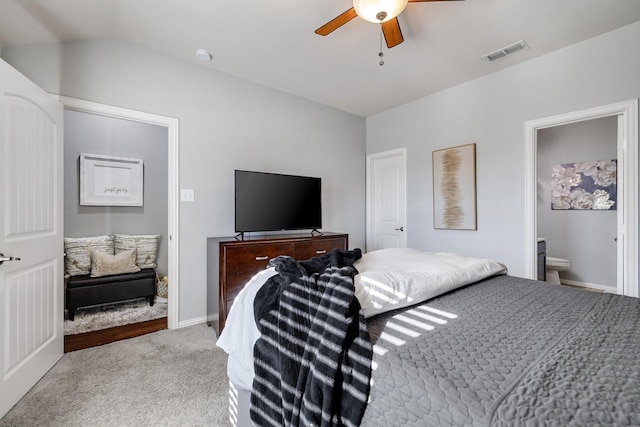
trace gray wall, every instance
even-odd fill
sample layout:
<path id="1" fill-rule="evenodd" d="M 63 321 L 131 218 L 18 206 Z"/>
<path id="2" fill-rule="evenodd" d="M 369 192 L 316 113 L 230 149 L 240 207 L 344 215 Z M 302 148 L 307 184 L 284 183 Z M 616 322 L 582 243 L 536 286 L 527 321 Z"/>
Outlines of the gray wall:
<path id="1" fill-rule="evenodd" d="M 217 307 L 217 290 L 207 291 L 206 238 L 212 236 L 228 236 L 233 234 L 233 170 L 240 169 L 317 176 L 323 178 L 323 230 L 349 233 L 351 247 L 365 247 L 365 122 L 363 118 L 215 71 L 193 62 L 175 60 L 155 51 L 115 40 L 88 41 L 6 47 L 1 52 L 2 58 L 48 92 L 110 105 L 177 118 L 180 123 L 180 187 L 195 189 L 195 202 L 182 202 L 180 208 L 180 240 L 179 244 L 180 268 L 179 321 L 182 325 L 205 321 L 208 306 Z"/>
<path id="2" fill-rule="evenodd" d="M 159 126 L 70 110 L 65 110 L 64 119 L 64 187 L 65 197 L 64 216 L 65 237 L 77 237 L 119 233 L 124 234 L 160 234 L 157 272 L 161 275 L 167 275 L 167 240 L 168 218 L 167 206 L 168 188 L 168 136 L 166 128 Z M 79 191 L 79 161 L 80 153 L 99 154 L 143 159 L 144 180 L 143 207 L 80 206 Z"/>
<path id="3" fill-rule="evenodd" d="M 525 257 L 524 192 L 525 186 L 524 159 L 525 138 L 524 123 L 528 121 L 632 99 L 640 97 L 640 54 L 640 26 L 639 22 L 452 88 L 385 112 L 367 118 L 367 153 L 375 153 L 399 147 L 407 147 L 407 218 L 408 246 L 426 250 L 441 250 L 495 258 L 507 264 L 511 274 L 521 276 L 525 274 Z M 433 230 L 432 200 L 431 154 L 434 150 L 473 142 L 477 143 L 477 189 L 478 231 Z"/>
<path id="4" fill-rule="evenodd" d="M 617 250 L 615 239 L 617 231 L 617 210 L 551 210 L 551 189 L 550 182 L 553 165 L 586 161 L 609 160 L 617 158 L 617 118 L 613 116 L 539 130 L 537 137 L 537 177 L 538 199 L 537 217 L 538 235 L 547 238 L 547 255 L 568 259 L 572 265 L 570 269 L 560 273 L 562 278 L 586 284 L 596 284 L 616 288 Z"/>

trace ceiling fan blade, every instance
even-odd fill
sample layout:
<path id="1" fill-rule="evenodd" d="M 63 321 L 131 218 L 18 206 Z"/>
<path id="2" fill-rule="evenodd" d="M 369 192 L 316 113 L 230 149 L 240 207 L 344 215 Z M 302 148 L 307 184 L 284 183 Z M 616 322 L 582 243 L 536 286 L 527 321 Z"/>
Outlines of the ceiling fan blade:
<path id="1" fill-rule="evenodd" d="M 387 47 L 391 48 L 403 42 L 404 40 L 402 34 L 397 17 L 388 21 L 381 23 L 382 29 L 385 39 Z"/>
<path id="2" fill-rule="evenodd" d="M 315 33 L 320 35 L 325 36 L 329 34 L 348 22 L 357 16 L 355 10 L 352 6 L 351 8 L 335 18 L 324 25 L 315 30 Z"/>

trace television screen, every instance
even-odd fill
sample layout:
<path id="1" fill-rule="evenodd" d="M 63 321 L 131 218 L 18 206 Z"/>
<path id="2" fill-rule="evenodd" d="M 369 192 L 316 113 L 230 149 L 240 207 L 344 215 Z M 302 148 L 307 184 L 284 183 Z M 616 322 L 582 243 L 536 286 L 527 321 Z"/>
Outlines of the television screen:
<path id="1" fill-rule="evenodd" d="M 235 170 L 235 232 L 246 232 L 309 229 L 320 229 L 322 225 L 321 196 L 321 178 Z"/>

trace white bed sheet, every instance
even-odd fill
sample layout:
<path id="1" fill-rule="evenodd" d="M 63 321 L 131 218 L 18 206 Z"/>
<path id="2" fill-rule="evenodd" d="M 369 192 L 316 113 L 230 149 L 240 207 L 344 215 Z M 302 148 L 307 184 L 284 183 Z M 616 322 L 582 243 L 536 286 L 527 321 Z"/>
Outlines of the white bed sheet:
<path id="1" fill-rule="evenodd" d="M 253 346 L 260 336 L 260 332 L 255 324 L 253 302 L 258 291 L 268 279 L 276 274 L 275 268 L 268 268 L 255 275 L 240 292 L 235 299 L 226 319 L 225 326 L 216 343 L 218 347 L 224 350 L 229 356 L 227 367 L 227 373 L 229 378 L 236 386 L 251 391 L 253 379 L 255 374 L 253 362 Z"/>
<path id="2" fill-rule="evenodd" d="M 466 285 L 497 274 L 505 274 L 507 270 L 504 265 L 493 260 L 473 258 L 447 253 L 425 252 L 407 248 L 385 249 L 367 253 L 353 265 L 360 271 L 354 279 L 355 293 L 363 309 L 366 318 L 388 311 L 410 306 Z M 266 281 L 277 273 L 273 267 L 256 274 L 236 297 L 226 320 L 225 327 L 215 344 L 224 350 L 229 356 L 227 368 L 228 377 L 236 386 L 251 391 L 254 374 L 253 357 L 253 346 L 261 334 L 255 324 L 253 304 L 256 294 Z"/>

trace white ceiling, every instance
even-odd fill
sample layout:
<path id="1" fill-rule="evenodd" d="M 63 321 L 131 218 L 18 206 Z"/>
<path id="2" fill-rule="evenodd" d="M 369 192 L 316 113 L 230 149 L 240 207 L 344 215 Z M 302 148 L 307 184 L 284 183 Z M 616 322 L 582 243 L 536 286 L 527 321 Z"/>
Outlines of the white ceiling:
<path id="1" fill-rule="evenodd" d="M 350 0 L 0 0 L 0 46 L 110 37 L 148 47 L 167 54 L 365 117 L 566 46 L 640 20 L 640 0 L 476 0 L 410 3 L 399 18 L 405 42 L 391 49 L 383 48 L 385 65 L 379 67 L 380 26 L 356 18 L 326 37 L 315 35 L 314 30 L 352 6 Z M 522 39 L 531 47 L 494 63 L 483 62 L 481 55 Z M 210 63 L 197 62 L 194 52 L 199 48 L 207 49 L 214 55 Z"/>

